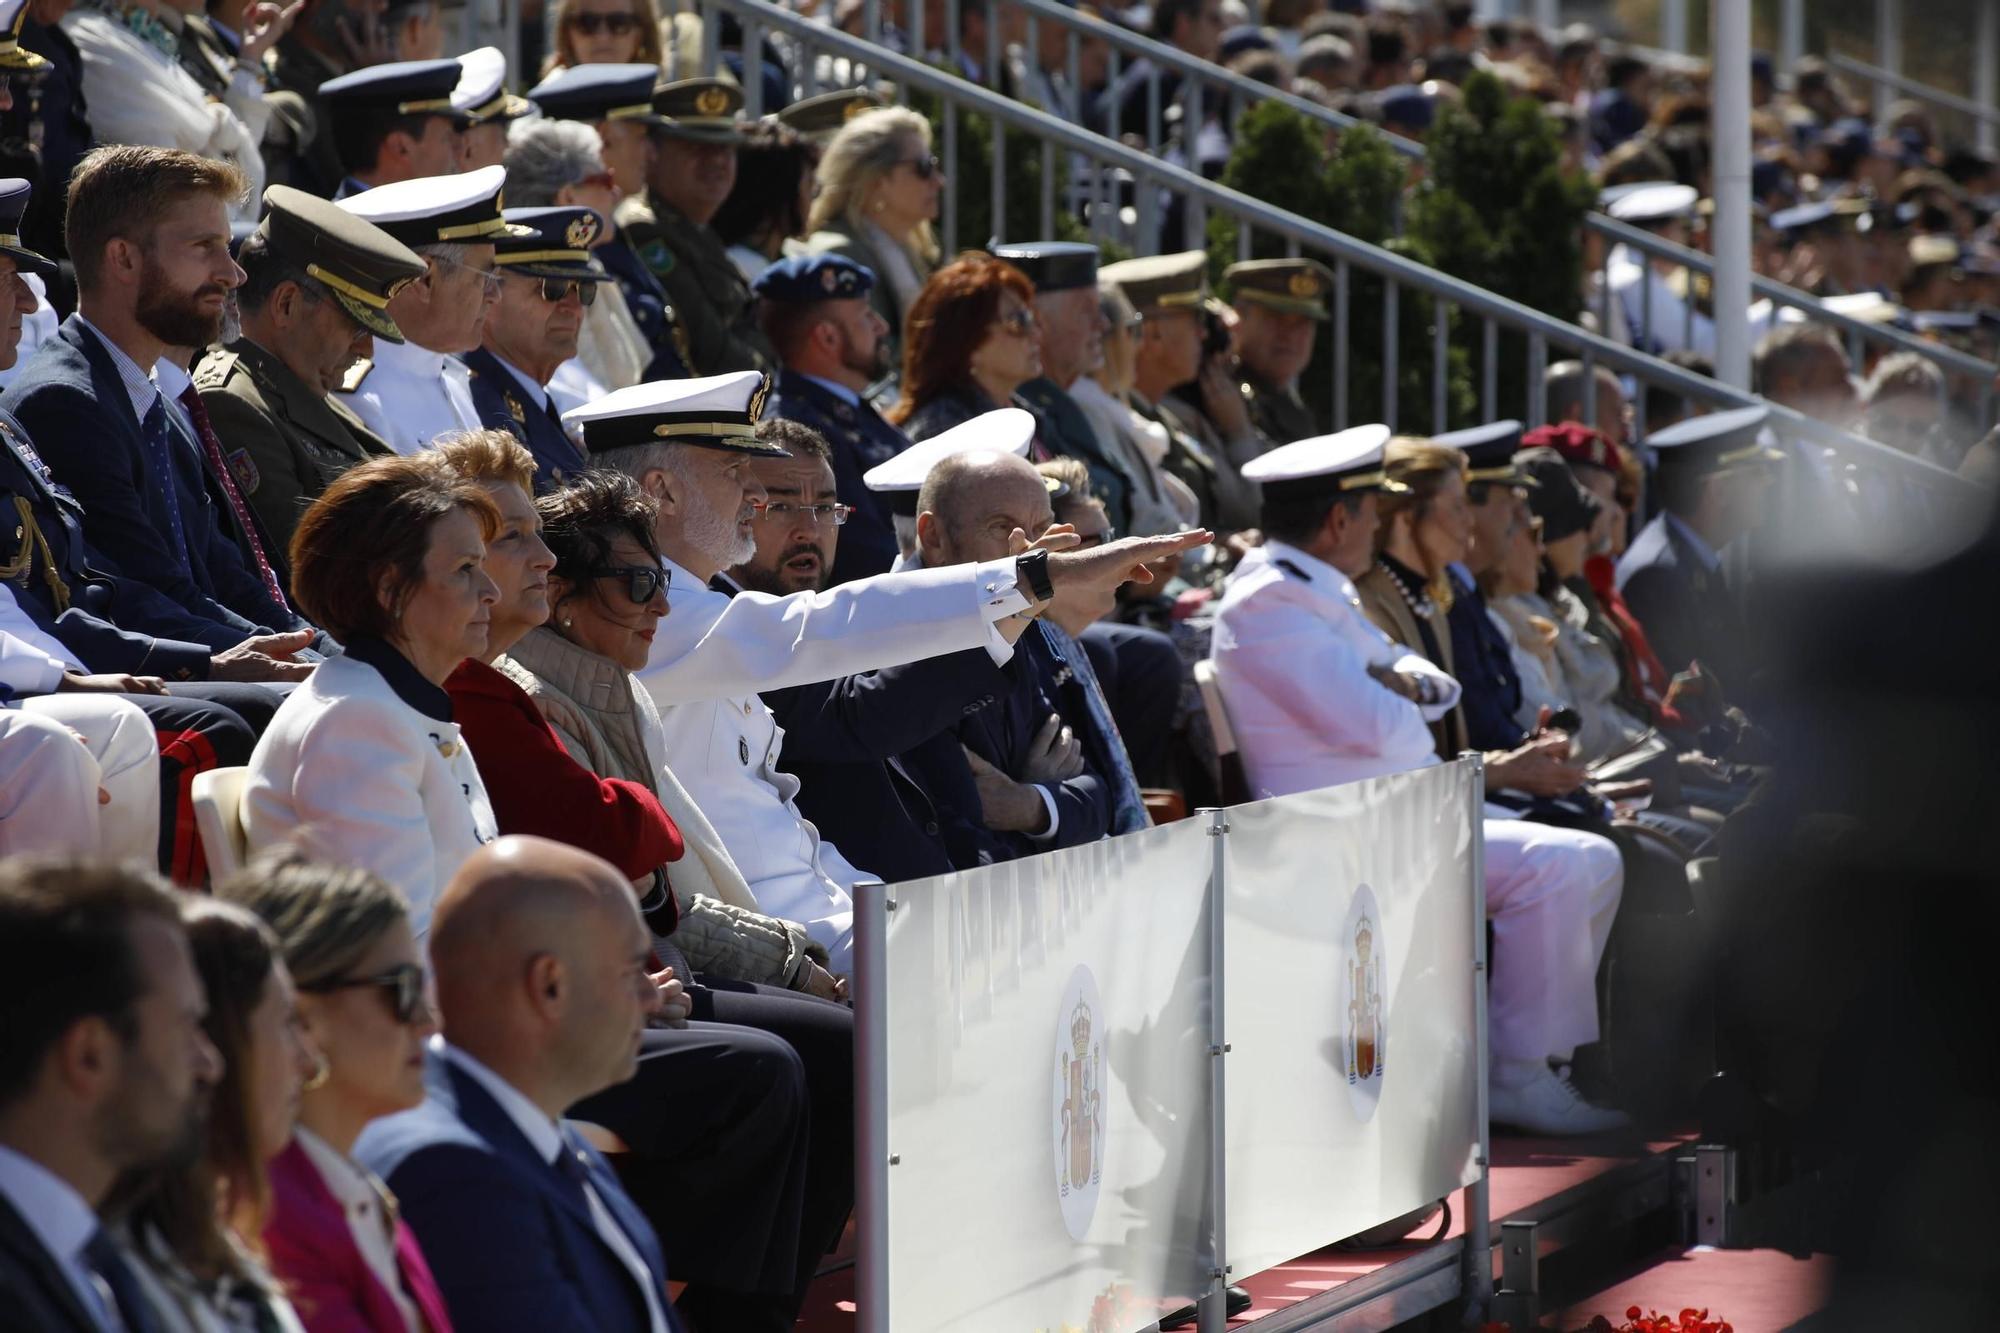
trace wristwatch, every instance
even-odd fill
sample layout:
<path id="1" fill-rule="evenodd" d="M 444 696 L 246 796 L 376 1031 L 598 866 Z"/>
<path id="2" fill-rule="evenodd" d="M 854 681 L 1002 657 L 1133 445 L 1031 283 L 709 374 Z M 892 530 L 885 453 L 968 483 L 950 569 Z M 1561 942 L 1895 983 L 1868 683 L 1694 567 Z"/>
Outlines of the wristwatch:
<path id="1" fill-rule="evenodd" d="M 1016 557 L 1017 575 L 1026 582 L 1036 602 L 1052 601 L 1056 593 L 1048 571 L 1049 551 L 1038 550 Z"/>

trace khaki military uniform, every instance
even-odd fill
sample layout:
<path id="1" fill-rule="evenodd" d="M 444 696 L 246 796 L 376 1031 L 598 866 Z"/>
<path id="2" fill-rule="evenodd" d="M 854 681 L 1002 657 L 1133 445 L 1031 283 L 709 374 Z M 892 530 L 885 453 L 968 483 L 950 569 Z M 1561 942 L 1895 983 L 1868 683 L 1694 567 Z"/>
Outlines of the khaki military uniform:
<path id="1" fill-rule="evenodd" d="M 192 376 L 235 482 L 271 538 L 270 557 L 278 565 L 301 515 L 338 475 L 368 458 L 395 452 L 339 400 L 320 394 L 264 348 L 244 338 L 206 356 Z"/>
<path id="2" fill-rule="evenodd" d="M 1238 379 L 1252 425 L 1259 434 L 1278 445 L 1293 443 L 1323 433 L 1312 411 L 1302 401 L 1295 388 L 1272 386 L 1239 367 Z"/>
<path id="3" fill-rule="evenodd" d="M 685 331 L 692 374 L 708 376 L 735 371 L 776 369 L 777 359 L 753 320 L 750 288 L 712 229 L 697 225 L 677 210 L 647 195 L 627 199 L 618 207 L 616 219 L 624 239 L 665 290 L 671 306 Z"/>

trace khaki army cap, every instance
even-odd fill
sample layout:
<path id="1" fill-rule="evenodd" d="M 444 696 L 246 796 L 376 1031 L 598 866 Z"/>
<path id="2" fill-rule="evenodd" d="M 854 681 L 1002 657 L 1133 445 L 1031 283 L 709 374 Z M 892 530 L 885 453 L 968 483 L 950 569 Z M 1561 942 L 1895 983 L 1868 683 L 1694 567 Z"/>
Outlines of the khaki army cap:
<path id="1" fill-rule="evenodd" d="M 388 303 L 402 288 L 428 271 L 426 262 L 405 245 L 374 224 L 324 199 L 290 187 L 275 184 L 266 190 L 262 199 L 268 211 L 256 231 L 273 254 L 291 263 L 330 290 L 344 311 L 372 334 L 399 344 L 405 339 L 387 312 Z"/>
<path id="2" fill-rule="evenodd" d="M 744 123 L 741 117 L 744 100 L 740 87 L 728 80 L 710 77 L 690 79 L 659 85 L 652 94 L 652 110 L 661 120 L 655 127 L 656 131 L 673 137 L 720 144 L 739 144 L 744 142 Z"/>
<path id="3" fill-rule="evenodd" d="M 858 87 L 827 92 L 795 102 L 776 113 L 775 119 L 782 125 L 794 131 L 810 144 L 822 145 L 829 141 L 847 122 L 867 111 L 889 106 L 889 99 L 872 88 Z"/>
<path id="4" fill-rule="evenodd" d="M 1229 266 L 1224 273 L 1224 281 L 1231 288 L 1233 304 L 1252 303 L 1281 313 L 1305 315 L 1321 321 L 1330 318 L 1326 301 L 1335 281 L 1334 274 L 1324 265 L 1315 260 L 1300 258 L 1243 261 Z"/>
<path id="5" fill-rule="evenodd" d="M 1100 282 L 1117 286 L 1140 314 L 1177 310 L 1198 312 L 1208 296 L 1205 277 L 1207 254 L 1200 249 L 1171 254 L 1124 260 L 1102 268 L 1099 273 Z"/>

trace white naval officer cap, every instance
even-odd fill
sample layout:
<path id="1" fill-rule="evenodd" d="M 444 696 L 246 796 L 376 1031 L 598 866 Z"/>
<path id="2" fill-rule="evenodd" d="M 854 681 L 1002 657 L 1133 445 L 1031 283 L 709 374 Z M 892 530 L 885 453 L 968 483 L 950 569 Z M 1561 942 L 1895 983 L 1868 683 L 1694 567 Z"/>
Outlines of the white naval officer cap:
<path id="1" fill-rule="evenodd" d="M 1393 432 L 1386 424 L 1372 423 L 1288 444 L 1247 462 L 1240 471 L 1246 479 L 1263 483 L 1265 500 L 1330 496 L 1372 490 L 1398 493 L 1409 489 L 1383 472 L 1384 449 Z"/>
<path id="2" fill-rule="evenodd" d="M 680 444 L 780 458 L 791 457 L 781 445 L 759 439 L 754 432 L 769 392 L 769 379 L 757 371 L 740 371 L 702 378 L 649 382 L 613 392 L 564 414 L 562 420 L 572 436 L 581 438 L 587 453 L 640 444 Z"/>
<path id="3" fill-rule="evenodd" d="M 1694 187 L 1673 182 L 1651 182 L 1636 186 L 1622 193 L 1608 204 L 1607 210 L 1614 219 L 1639 226 L 1652 225 L 1689 217 L 1694 213 L 1699 196 Z"/>
<path id="4" fill-rule="evenodd" d="M 505 237 L 522 238 L 533 234 L 533 229 L 508 223 L 503 216 L 506 169 L 497 164 L 458 174 L 416 178 L 375 187 L 337 200 L 337 206 L 371 223 L 411 248 L 449 243 L 472 244 L 489 243 Z"/>
<path id="5" fill-rule="evenodd" d="M 1766 406 L 1758 405 L 1691 416 L 1647 437 L 1645 442 L 1655 453 L 1660 469 L 1689 468 L 1702 473 L 1719 473 L 1786 459 L 1785 453 L 1762 442 L 1761 432 L 1770 412 Z"/>
<path id="6" fill-rule="evenodd" d="M 1005 407 L 976 416 L 935 436 L 920 441 L 864 473 L 863 482 L 872 490 L 887 495 L 893 511 L 914 518 L 918 495 L 930 470 L 947 457 L 983 449 L 1026 457 L 1035 432 L 1034 415 L 1020 408 Z"/>
<path id="7" fill-rule="evenodd" d="M 462 73 L 450 96 L 452 108 L 466 116 L 475 124 L 519 119 L 534 113 L 535 107 L 526 99 L 508 92 L 504 87 L 507 71 L 506 57 L 498 47 L 486 46 L 457 56 Z"/>

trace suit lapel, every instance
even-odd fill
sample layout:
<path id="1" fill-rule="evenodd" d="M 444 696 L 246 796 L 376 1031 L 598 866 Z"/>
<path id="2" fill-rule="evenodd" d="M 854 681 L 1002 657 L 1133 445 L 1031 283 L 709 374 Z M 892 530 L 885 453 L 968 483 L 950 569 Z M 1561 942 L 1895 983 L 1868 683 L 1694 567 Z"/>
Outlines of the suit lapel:
<path id="1" fill-rule="evenodd" d="M 63 1314 L 80 1333 L 98 1333 L 98 1322 L 77 1296 L 56 1257 L 47 1250 L 4 1195 L 0 1195 L 0 1247 L 13 1257 L 17 1265 L 49 1303 Z"/>

